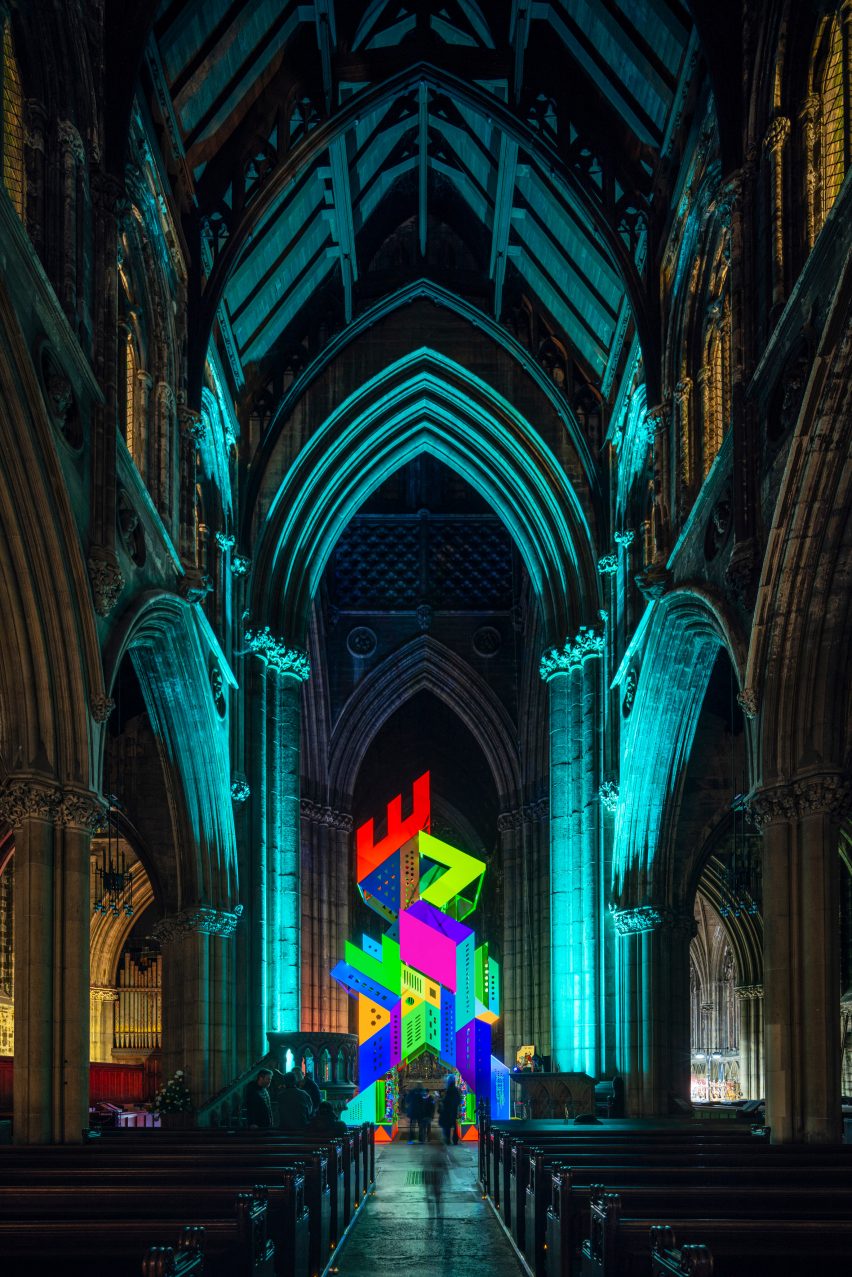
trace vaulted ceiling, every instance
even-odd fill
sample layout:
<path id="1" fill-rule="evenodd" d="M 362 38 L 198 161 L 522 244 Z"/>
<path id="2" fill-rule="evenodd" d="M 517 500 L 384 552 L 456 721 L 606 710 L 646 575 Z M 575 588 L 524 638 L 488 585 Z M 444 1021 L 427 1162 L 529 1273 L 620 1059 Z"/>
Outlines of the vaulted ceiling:
<path id="1" fill-rule="evenodd" d="M 536 311 L 538 330 L 560 341 L 586 383 L 608 394 L 634 326 L 647 353 L 658 341 L 654 292 L 645 282 L 655 192 L 672 163 L 698 64 L 698 40 L 683 0 L 369 0 L 163 0 L 147 45 L 142 87 L 168 140 L 187 241 L 196 261 L 196 297 L 190 296 L 192 393 L 198 393 L 209 338 L 220 341 L 238 393 L 251 393 L 286 368 L 296 375 L 318 343 L 345 330 L 395 290 L 423 277 L 518 335 L 518 306 Z"/>

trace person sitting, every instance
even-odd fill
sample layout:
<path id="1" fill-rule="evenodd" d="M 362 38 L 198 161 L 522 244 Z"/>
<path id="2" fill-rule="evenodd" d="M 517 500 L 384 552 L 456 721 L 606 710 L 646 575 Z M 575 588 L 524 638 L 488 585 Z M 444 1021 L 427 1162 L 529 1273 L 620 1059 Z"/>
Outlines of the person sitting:
<path id="1" fill-rule="evenodd" d="M 345 1123 L 339 1120 L 331 1103 L 327 1101 L 321 1101 L 309 1124 L 309 1129 L 319 1134 L 346 1134 L 349 1129 Z"/>
<path id="2" fill-rule="evenodd" d="M 288 1072 L 284 1077 L 283 1087 L 279 1095 L 278 1105 L 280 1129 L 287 1131 L 303 1130 L 307 1128 L 312 1112 L 311 1103 L 307 1093 L 299 1087 L 298 1081 L 294 1072 Z"/>
<path id="3" fill-rule="evenodd" d="M 272 1070 L 268 1068 L 261 1068 L 254 1079 L 247 1086 L 245 1095 L 246 1111 L 246 1121 L 249 1129 L 269 1130 L 273 1128 L 273 1114 L 269 1090 L 272 1079 Z"/>

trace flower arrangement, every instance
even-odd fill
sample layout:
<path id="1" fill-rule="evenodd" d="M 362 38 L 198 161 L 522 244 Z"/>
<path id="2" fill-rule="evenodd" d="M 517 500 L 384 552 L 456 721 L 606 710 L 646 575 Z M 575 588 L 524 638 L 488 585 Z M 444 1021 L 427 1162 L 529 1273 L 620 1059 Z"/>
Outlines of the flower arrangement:
<path id="1" fill-rule="evenodd" d="M 185 1081 L 184 1070 L 176 1070 L 173 1076 L 160 1089 L 147 1107 L 149 1111 L 157 1113 L 175 1113 L 191 1111 L 193 1106 L 191 1095 Z"/>

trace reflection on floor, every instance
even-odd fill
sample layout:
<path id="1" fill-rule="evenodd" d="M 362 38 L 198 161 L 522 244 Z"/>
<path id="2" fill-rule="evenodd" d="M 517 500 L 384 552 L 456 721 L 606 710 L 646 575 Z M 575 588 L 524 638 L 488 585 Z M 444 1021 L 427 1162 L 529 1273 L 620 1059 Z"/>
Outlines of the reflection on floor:
<path id="1" fill-rule="evenodd" d="M 521 1268 L 502 1229 L 476 1184 L 477 1145 L 461 1145 L 448 1150 L 434 1139 L 427 1145 L 399 1143 L 381 1146 L 376 1155 L 376 1187 L 334 1263 L 341 1277 L 412 1277 L 425 1272 L 445 1277 L 479 1271 L 492 1277 L 519 1277 Z"/>

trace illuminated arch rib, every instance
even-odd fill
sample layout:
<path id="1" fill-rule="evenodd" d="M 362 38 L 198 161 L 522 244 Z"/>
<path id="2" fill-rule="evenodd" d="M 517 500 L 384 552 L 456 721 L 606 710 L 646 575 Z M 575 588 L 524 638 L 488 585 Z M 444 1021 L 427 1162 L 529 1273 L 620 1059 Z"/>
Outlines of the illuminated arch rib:
<path id="1" fill-rule="evenodd" d="M 559 461 L 536 432 L 503 398 L 455 362 L 424 348 L 387 368 L 347 401 L 318 430 L 289 469 L 272 506 L 258 556 L 252 599 L 252 620 L 288 636 L 288 642 L 302 642 L 311 601 L 332 550 L 343 528 L 371 493 L 389 475 L 420 453 L 430 453 L 460 474 L 484 497 L 506 525 L 521 553 L 542 610 L 545 639 L 560 642 L 590 607 L 598 607 L 590 530 L 575 493 Z"/>

